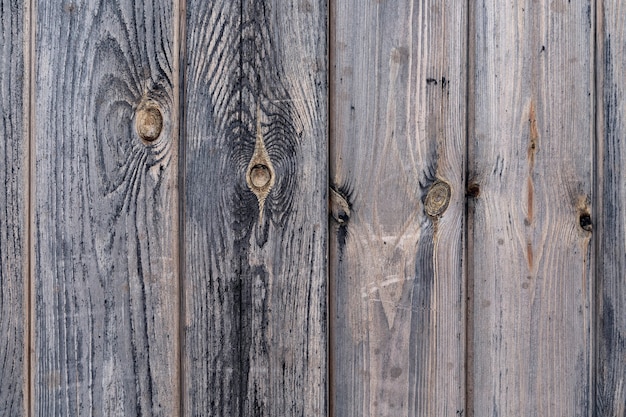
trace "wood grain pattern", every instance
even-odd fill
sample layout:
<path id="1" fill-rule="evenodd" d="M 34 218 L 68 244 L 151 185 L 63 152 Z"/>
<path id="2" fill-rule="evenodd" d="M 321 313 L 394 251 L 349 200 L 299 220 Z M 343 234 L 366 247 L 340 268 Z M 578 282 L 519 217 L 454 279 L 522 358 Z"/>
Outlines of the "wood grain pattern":
<path id="1" fill-rule="evenodd" d="M 464 1 L 363 2 L 355 0 L 338 0 L 331 3 L 331 128 L 330 169 L 332 186 L 330 255 L 331 305 L 331 416 L 458 416 L 464 414 L 465 337 L 463 253 L 464 241 L 465 106 L 467 9 Z"/>
<path id="2" fill-rule="evenodd" d="M 594 10 L 591 1 L 505 1 L 481 0 L 472 6 L 471 83 L 469 155 L 470 181 L 481 193 L 470 202 L 468 254 L 473 331 L 471 341 L 470 416 L 589 416 L 592 406 L 591 388 L 593 357 L 594 247 L 588 220 L 592 217 L 594 109 Z"/>
<path id="3" fill-rule="evenodd" d="M 33 416 L 178 416 L 178 240 L 177 141 L 178 129 L 177 56 L 174 39 L 177 12 L 170 1 L 129 1 L 103 2 L 94 0 L 79 2 L 36 2 L 36 63 L 34 125 L 35 145 L 34 198 L 34 311 Z M 138 132 L 148 140 L 158 129 L 157 120 L 140 111 L 158 107 L 164 122 L 158 139 L 144 143 Z"/>
<path id="4" fill-rule="evenodd" d="M 626 284 L 624 280 L 626 264 L 626 209 L 624 205 L 626 198 L 626 152 L 623 139 L 626 132 L 626 86 L 624 82 L 626 75 L 626 4 L 617 0 L 604 0 L 599 2 L 597 38 L 598 52 L 597 68 L 598 80 L 598 131 L 597 172 L 599 220 L 596 229 L 598 246 L 597 277 L 597 303 L 598 325 L 596 407 L 596 416 L 626 417 Z"/>
<path id="5" fill-rule="evenodd" d="M 0 416 L 17 417 L 25 414 L 27 395 L 26 389 L 28 380 L 25 342 L 27 337 L 27 307 L 25 303 L 28 281 L 27 211 L 28 194 L 27 180 L 28 170 L 28 154 L 27 127 L 23 120 L 28 101 L 24 46 L 29 33 L 24 30 L 25 10 L 23 2 L 12 0 L 1 0 L 0 5 L 0 162 L 0 183 L 2 187 L 0 194 L 0 275 Z"/>
<path id="6" fill-rule="evenodd" d="M 245 0 L 236 2 L 191 0 L 187 3 L 184 90 L 186 108 L 184 166 L 184 302 L 185 318 L 183 362 L 184 382 L 183 409 L 186 416 L 321 416 L 327 414 L 326 369 L 327 120 L 326 1 L 304 1 L 292 2 Z"/>

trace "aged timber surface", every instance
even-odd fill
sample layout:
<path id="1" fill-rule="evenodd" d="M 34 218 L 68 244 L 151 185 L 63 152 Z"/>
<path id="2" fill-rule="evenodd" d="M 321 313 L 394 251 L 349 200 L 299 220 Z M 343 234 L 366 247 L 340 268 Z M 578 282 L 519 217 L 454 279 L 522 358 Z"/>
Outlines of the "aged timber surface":
<path id="1" fill-rule="evenodd" d="M 594 6 L 592 1 L 481 1 L 472 3 L 471 45 L 469 157 L 469 182 L 481 191 L 470 203 L 468 253 L 473 330 L 471 338 L 470 416 L 588 416 L 592 404 L 591 387 L 594 286 L 593 282 L 592 205 L 593 118 L 594 98 L 593 71 Z"/>
<path id="2" fill-rule="evenodd" d="M 36 68 L 34 114 L 34 249 L 34 335 L 32 376 L 34 388 L 33 416 L 178 416 L 178 369 L 177 146 L 177 53 L 174 38 L 177 11 L 170 0 L 101 2 L 93 0 L 80 2 L 36 2 Z"/>
<path id="3" fill-rule="evenodd" d="M 187 5 L 184 57 L 185 137 L 184 172 L 184 292 L 183 407 L 185 416 L 322 416 L 327 414 L 326 329 L 327 116 L 326 1 L 191 1 Z"/>
<path id="4" fill-rule="evenodd" d="M 330 245 L 331 415 L 339 417 L 454 416 L 464 415 L 464 360 L 465 356 L 463 247 L 464 235 L 465 112 L 467 7 L 464 1 L 379 2 L 340 0 L 331 3 L 331 145 L 330 149 L 331 211 Z"/>
<path id="5" fill-rule="evenodd" d="M 624 140 L 626 132 L 626 48 L 626 4 L 618 0 L 603 0 L 599 11 L 597 45 L 599 52 L 597 64 L 598 82 L 598 133 L 597 172 L 599 220 L 597 229 L 598 243 L 597 279 L 598 285 L 597 297 L 598 330 L 597 337 L 596 416 L 626 416 L 626 283 L 625 279 L 626 261 L 626 151 Z"/>
<path id="6" fill-rule="evenodd" d="M 27 377 L 26 358 L 27 307 L 24 302 L 27 288 L 27 230 L 26 226 L 27 208 L 27 174 L 28 164 L 27 157 L 28 145 L 24 120 L 24 104 L 27 100 L 25 70 L 24 37 L 29 35 L 24 29 L 25 8 L 23 2 L 14 0 L 0 0 L 0 167 L 0 183 L 2 187 L 0 193 L 0 284 L 0 415 L 8 417 L 17 417 L 25 414 Z"/>

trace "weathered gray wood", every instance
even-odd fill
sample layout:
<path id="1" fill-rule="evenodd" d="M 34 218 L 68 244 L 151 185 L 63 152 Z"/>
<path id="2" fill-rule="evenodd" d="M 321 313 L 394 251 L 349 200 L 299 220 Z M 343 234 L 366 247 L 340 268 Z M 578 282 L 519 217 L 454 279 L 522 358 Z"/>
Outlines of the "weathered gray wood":
<path id="1" fill-rule="evenodd" d="M 469 184 L 477 195 L 470 203 L 468 246 L 472 331 L 469 416 L 588 416 L 591 411 L 594 278 L 593 240 L 590 226 L 593 179 L 592 173 L 594 126 L 594 7 L 591 1 L 504 1 L 482 0 L 473 3 L 470 86 Z"/>
<path id="2" fill-rule="evenodd" d="M 32 374 L 34 389 L 34 416 L 175 416 L 179 414 L 178 360 L 178 194 L 177 190 L 178 80 L 175 41 L 177 14 L 172 1 L 141 1 L 125 0 L 114 2 L 92 0 L 80 2 L 36 2 L 36 68 L 34 114 L 34 195 L 32 203 L 34 214 L 34 360 Z M 162 130 L 158 139 L 148 142 L 160 130 L 157 108 L 162 116 Z"/>
<path id="3" fill-rule="evenodd" d="M 597 36 L 598 54 L 597 66 L 598 84 L 598 144 L 597 157 L 598 221 L 594 231 L 598 237 L 597 285 L 598 305 L 597 359 L 596 416 L 620 417 L 626 416 L 626 282 L 624 278 L 626 274 L 626 169 L 626 152 L 624 138 L 626 131 L 626 23 L 626 4 L 618 0 L 602 0 L 599 9 Z"/>
<path id="4" fill-rule="evenodd" d="M 27 125 L 24 121 L 24 115 L 28 110 L 27 73 L 25 69 L 24 41 L 28 39 L 28 32 L 25 28 L 26 20 L 24 2 L 13 0 L 1 0 L 0 5 L 0 162 L 0 183 L 2 187 L 0 193 L 0 275 L 0 415 L 8 417 L 24 416 L 26 412 L 28 369 L 26 344 L 28 335 L 28 306 L 26 302 L 28 283 L 27 229 L 28 177 L 28 152 Z"/>
<path id="5" fill-rule="evenodd" d="M 185 98 L 184 203 L 184 302 L 185 318 L 183 362 L 184 377 L 183 398 L 184 415 L 192 416 L 323 416 L 327 413 L 326 356 L 327 128 L 327 50 L 326 45 L 327 7 L 325 1 L 218 1 L 190 0 L 187 5 L 184 94 Z"/>
<path id="6" fill-rule="evenodd" d="M 413 1 L 365 2 L 358 0 L 338 0 L 331 3 L 331 186 L 331 206 L 330 273 L 331 285 L 331 416 L 463 416 L 465 404 L 464 261 L 464 201 L 466 93 L 466 57 L 467 9 L 465 1 Z"/>

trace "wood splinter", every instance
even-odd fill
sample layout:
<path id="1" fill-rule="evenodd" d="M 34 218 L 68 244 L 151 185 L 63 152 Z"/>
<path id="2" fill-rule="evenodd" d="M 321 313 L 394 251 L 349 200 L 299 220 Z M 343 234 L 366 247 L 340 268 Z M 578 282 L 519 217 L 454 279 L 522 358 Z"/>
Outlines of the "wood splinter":
<path id="1" fill-rule="evenodd" d="M 261 129 L 261 119 L 260 108 L 257 104 L 257 115 L 256 138 L 254 153 L 248 165 L 246 176 L 246 181 L 250 190 L 257 196 L 259 207 L 259 223 L 261 223 L 265 199 L 269 193 L 275 182 L 274 169 L 265 146 Z"/>

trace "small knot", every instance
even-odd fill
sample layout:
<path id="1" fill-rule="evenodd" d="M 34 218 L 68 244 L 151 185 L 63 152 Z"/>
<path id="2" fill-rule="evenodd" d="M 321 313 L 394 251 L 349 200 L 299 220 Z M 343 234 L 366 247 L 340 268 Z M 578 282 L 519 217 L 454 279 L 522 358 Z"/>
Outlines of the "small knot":
<path id="1" fill-rule="evenodd" d="M 337 191 L 330 187 L 330 211 L 332 216 L 338 224 L 342 224 L 348 221 L 350 217 L 351 213 L 350 205 L 348 202 L 347 198 Z"/>
<path id="2" fill-rule="evenodd" d="M 475 183 L 473 183 L 469 185 L 467 189 L 466 196 L 472 198 L 477 198 L 480 194 L 480 188 L 479 184 Z"/>
<path id="3" fill-rule="evenodd" d="M 139 109 L 136 114 L 136 127 L 138 135 L 146 142 L 152 142 L 158 138 L 162 130 L 163 124 L 163 118 L 161 112 L 157 107 L 148 105 Z"/>
<path id="4" fill-rule="evenodd" d="M 586 231 L 591 232 L 592 230 L 592 222 L 591 217 L 589 213 L 582 213 L 579 218 L 579 223 L 581 228 Z"/>
<path id="5" fill-rule="evenodd" d="M 269 168 L 265 165 L 261 164 L 258 164 L 253 166 L 250 172 L 250 181 L 252 186 L 260 190 L 269 184 L 271 180 L 271 172 Z"/>
<path id="6" fill-rule="evenodd" d="M 424 205 L 426 213 L 431 217 L 439 217 L 444 213 L 448 206 L 451 194 L 450 186 L 446 183 L 441 181 L 436 181 L 430 188 L 426 196 Z"/>

